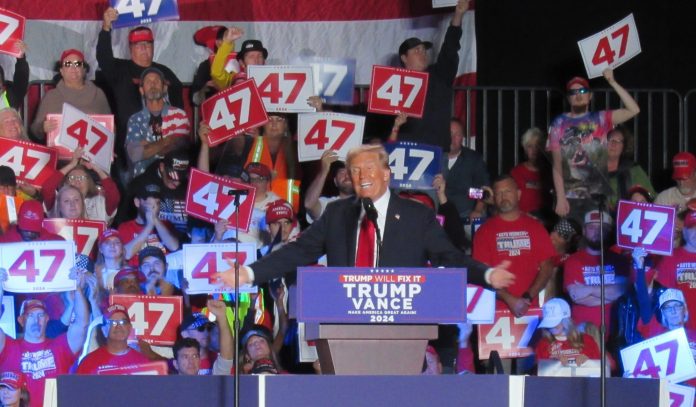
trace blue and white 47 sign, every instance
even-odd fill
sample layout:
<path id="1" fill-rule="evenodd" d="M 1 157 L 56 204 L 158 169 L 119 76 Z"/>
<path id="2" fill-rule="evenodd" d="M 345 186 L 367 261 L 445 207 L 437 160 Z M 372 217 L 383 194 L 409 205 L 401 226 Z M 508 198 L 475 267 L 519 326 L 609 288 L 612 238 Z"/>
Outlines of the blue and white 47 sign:
<path id="1" fill-rule="evenodd" d="M 298 57 L 298 65 L 310 65 L 313 73 L 315 90 L 319 96 L 325 99 L 325 103 L 333 105 L 352 105 L 353 103 L 356 60 L 352 58 Z"/>
<path id="2" fill-rule="evenodd" d="M 109 0 L 110 5 L 118 11 L 119 15 L 118 19 L 113 23 L 113 27 L 116 28 L 135 26 L 161 21 L 179 20 L 179 16 L 177 0 Z"/>
<path id="3" fill-rule="evenodd" d="M 440 164 L 442 151 L 440 147 L 410 142 L 386 143 L 385 148 L 389 155 L 389 164 L 392 174 L 390 187 L 400 189 L 425 190 L 433 189 L 432 185 L 434 177 L 440 172 Z"/>

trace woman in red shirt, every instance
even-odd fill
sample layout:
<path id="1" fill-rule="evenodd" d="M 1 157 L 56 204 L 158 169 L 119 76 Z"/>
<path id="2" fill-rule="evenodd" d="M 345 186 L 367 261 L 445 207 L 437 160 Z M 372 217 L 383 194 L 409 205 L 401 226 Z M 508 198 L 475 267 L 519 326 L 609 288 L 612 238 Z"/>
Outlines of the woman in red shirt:
<path id="1" fill-rule="evenodd" d="M 536 347 L 536 355 L 537 361 L 547 359 L 559 360 L 564 366 L 571 365 L 581 366 L 589 359 L 600 359 L 600 352 L 597 344 L 589 335 L 581 333 L 576 327 L 571 318 L 570 306 L 566 301 L 560 298 L 553 298 L 545 303 L 543 307 L 543 318 L 538 328 L 542 329 L 542 337 Z"/>

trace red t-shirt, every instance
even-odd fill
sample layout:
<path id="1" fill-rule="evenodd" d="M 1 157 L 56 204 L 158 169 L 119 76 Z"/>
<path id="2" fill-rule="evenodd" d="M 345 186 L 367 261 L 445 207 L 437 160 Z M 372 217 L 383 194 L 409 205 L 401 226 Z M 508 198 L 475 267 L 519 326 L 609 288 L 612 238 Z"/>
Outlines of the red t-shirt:
<path id="1" fill-rule="evenodd" d="M 120 224 L 118 230 L 123 240 L 123 245 L 125 245 L 134 239 L 138 235 L 141 233 L 145 226 L 137 223 L 136 220 L 131 220 Z M 155 246 L 161 248 L 165 254 L 169 253 L 166 247 L 165 247 L 155 229 L 153 231 L 148 237 L 146 243 L 147 246 Z M 137 253 L 127 261 L 129 265 L 134 267 L 138 267 L 138 258 Z M 162 220 L 161 222 L 173 233 L 175 229 L 171 223 Z"/>
<path id="2" fill-rule="evenodd" d="M 16 341 L 7 335 L 4 349 L 0 354 L 0 371 L 20 371 L 25 374 L 27 389 L 30 395 L 30 407 L 39 407 L 43 405 L 45 378 L 58 378 L 58 375 L 68 374 L 71 366 L 76 361 L 78 354 L 72 352 L 67 340 L 67 335 L 63 334 L 54 339 L 47 339 L 41 343 L 29 343 L 22 339 Z"/>
<path id="3" fill-rule="evenodd" d="M 549 235 L 541 223 L 525 214 L 521 214 L 517 220 L 507 221 L 498 216 L 489 219 L 476 232 L 473 243 L 473 257 L 477 260 L 492 266 L 498 265 L 502 261 L 507 260 L 511 262 L 509 270 L 516 275 L 515 283 L 507 289 L 511 294 L 519 297 L 530 288 L 538 273 L 539 266 L 543 261 L 552 259 L 556 254 Z M 506 307 L 504 302 L 498 301 L 496 308 Z M 534 297 L 532 306 L 538 306 L 538 299 Z"/>
<path id="4" fill-rule="evenodd" d="M 523 212 L 531 212 L 539 209 L 543 206 L 545 193 L 542 189 L 541 177 L 539 171 L 532 170 L 522 163 L 511 170 L 510 175 L 512 176 L 521 192 L 519 207 Z"/>
<path id="5" fill-rule="evenodd" d="M 583 354 L 590 359 L 600 359 L 600 350 L 595 340 L 590 336 L 586 334 L 582 334 L 583 346 L 581 350 L 573 347 L 568 340 L 558 340 L 551 342 L 545 338 L 542 338 L 537 345 L 535 352 L 537 360 L 552 359 L 559 360 L 561 355 L 571 358 Z"/>
<path id="6" fill-rule="evenodd" d="M 91 374 L 95 375 L 106 369 L 129 366 L 129 365 L 150 363 L 150 360 L 141 353 L 129 348 L 125 354 L 121 355 L 116 355 L 109 353 L 105 346 L 102 346 L 87 355 L 80 364 L 77 369 L 77 374 L 82 374 L 86 375 Z M 103 374 L 113 374 L 107 372 Z"/>
<path id="7" fill-rule="evenodd" d="M 683 247 L 679 247 L 673 251 L 672 256 L 664 256 L 657 266 L 657 280 L 666 287 L 680 289 L 684 295 L 690 317 L 685 326 L 691 329 L 696 329 L 696 253 L 692 253 L 688 251 Z"/>
<path id="8" fill-rule="evenodd" d="M 600 256 L 588 253 L 587 250 L 580 250 L 568 258 L 565 263 L 563 285 L 565 290 L 568 291 L 568 286 L 575 283 L 590 286 L 600 286 L 599 271 Z M 611 285 L 615 284 L 617 278 L 622 277 L 628 281 L 630 273 L 629 268 L 629 264 L 626 258 L 611 252 L 607 252 L 604 257 L 605 259 L 605 285 Z M 573 320 L 577 323 L 586 322 L 590 322 L 600 327 L 600 313 L 599 306 L 588 306 L 572 303 L 571 309 Z M 610 314 L 611 302 L 607 301 L 605 305 L 605 318 L 606 326 L 610 327 Z"/>

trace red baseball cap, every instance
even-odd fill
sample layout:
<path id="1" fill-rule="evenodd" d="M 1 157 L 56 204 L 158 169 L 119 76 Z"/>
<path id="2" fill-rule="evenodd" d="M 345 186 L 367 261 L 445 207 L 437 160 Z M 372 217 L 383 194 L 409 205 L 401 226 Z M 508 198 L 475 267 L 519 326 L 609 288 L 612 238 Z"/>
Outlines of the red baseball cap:
<path id="1" fill-rule="evenodd" d="M 680 152 L 675 155 L 672 160 L 673 172 L 672 178 L 675 180 L 681 180 L 688 179 L 693 173 L 696 168 L 696 157 L 692 154 L 688 152 Z"/>
<path id="2" fill-rule="evenodd" d="M 114 314 L 120 313 L 124 315 L 128 321 L 130 321 L 130 317 L 129 317 L 127 309 L 125 306 L 118 304 L 113 304 L 107 308 L 104 314 L 105 319 L 111 319 Z"/>
<path id="3" fill-rule="evenodd" d="M 570 90 L 572 85 L 577 84 L 578 84 L 585 88 L 590 88 L 588 80 L 582 77 L 578 76 L 576 76 L 569 80 L 566 85 L 566 90 Z"/>
<path id="4" fill-rule="evenodd" d="M 67 56 L 71 55 L 76 55 L 78 56 L 80 60 L 84 61 L 84 54 L 80 51 L 76 49 L 68 49 L 64 51 L 63 52 L 60 57 L 60 61 L 63 62 Z"/>
<path id="5" fill-rule="evenodd" d="M 42 223 L 44 219 L 44 213 L 42 205 L 38 200 L 27 200 L 21 206 L 18 215 L 17 226 L 22 230 L 40 233 L 42 230 Z"/>
<path id="6" fill-rule="evenodd" d="M 114 285 L 118 284 L 121 280 L 126 278 L 130 276 L 134 276 L 139 283 L 145 282 L 145 278 L 143 274 L 137 269 L 132 267 L 125 267 L 118 271 L 114 278 Z"/>
<path id="7" fill-rule="evenodd" d="M 123 239 L 118 230 L 111 228 L 104 230 L 98 239 L 98 244 L 100 245 L 105 241 L 110 238 L 114 237 L 119 239 L 123 243 Z"/>
<path id="8" fill-rule="evenodd" d="M 285 200 L 279 199 L 269 204 L 266 210 L 266 221 L 268 224 L 277 222 L 281 219 L 289 219 L 291 222 L 294 218 L 294 215 L 292 205 Z"/>
<path id="9" fill-rule="evenodd" d="M 244 170 L 249 174 L 255 174 L 268 180 L 271 180 L 272 174 L 270 168 L 266 165 L 262 163 L 258 162 L 250 162 Z"/>
<path id="10" fill-rule="evenodd" d="M 0 376 L 0 386 L 8 387 L 14 390 L 25 388 L 26 382 L 23 374 L 19 372 L 4 371 Z"/>
<path id="11" fill-rule="evenodd" d="M 152 32 L 149 28 L 145 27 L 139 27 L 130 31 L 128 36 L 129 44 L 132 44 L 144 41 L 150 42 L 154 42 L 154 37 Z"/>
<path id="12" fill-rule="evenodd" d="M 19 316 L 23 316 L 31 311 L 35 309 L 41 309 L 46 312 L 48 311 L 44 302 L 38 299 L 28 299 L 24 301 L 21 304 Z"/>

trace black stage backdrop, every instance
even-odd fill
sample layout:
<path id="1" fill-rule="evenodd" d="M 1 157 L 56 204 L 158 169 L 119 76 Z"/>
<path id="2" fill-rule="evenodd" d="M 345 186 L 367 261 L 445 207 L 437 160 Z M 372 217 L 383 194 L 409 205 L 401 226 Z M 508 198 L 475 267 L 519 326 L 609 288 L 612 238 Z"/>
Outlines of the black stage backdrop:
<path id="1" fill-rule="evenodd" d="M 540 86 L 562 86 L 573 75 L 586 75 L 576 42 L 603 29 L 629 14 L 634 14 L 640 38 L 642 53 L 617 69 L 614 75 L 624 87 L 655 88 L 673 88 L 683 93 L 696 87 L 696 6 L 693 2 L 671 1 L 586 0 L 581 2 L 562 0 L 481 0 L 476 2 L 477 76 L 479 85 Z M 592 86 L 607 87 L 600 77 L 592 82 Z"/>

